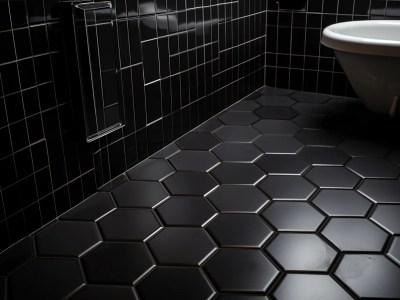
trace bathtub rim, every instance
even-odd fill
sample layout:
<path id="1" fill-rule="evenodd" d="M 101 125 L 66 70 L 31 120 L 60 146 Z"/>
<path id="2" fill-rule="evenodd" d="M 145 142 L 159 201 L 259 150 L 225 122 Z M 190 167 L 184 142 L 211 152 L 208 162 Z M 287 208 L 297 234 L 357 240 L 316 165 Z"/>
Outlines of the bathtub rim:
<path id="1" fill-rule="evenodd" d="M 321 42 L 323 45 L 336 50 L 347 52 L 374 55 L 396 57 L 400 57 L 400 41 L 368 38 L 354 36 L 333 31 L 333 29 L 342 29 L 354 27 L 359 27 L 364 25 L 366 28 L 374 24 L 385 26 L 390 25 L 398 27 L 400 31 L 400 20 L 364 20 L 360 21 L 350 21 L 333 24 L 325 28 L 322 35 Z"/>

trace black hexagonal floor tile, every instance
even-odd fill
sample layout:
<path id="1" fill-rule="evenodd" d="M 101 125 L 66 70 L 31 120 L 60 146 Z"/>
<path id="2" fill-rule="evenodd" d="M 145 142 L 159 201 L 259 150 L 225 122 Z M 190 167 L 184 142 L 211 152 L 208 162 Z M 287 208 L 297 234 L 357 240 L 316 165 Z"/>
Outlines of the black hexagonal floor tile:
<path id="1" fill-rule="evenodd" d="M 374 143 L 370 141 L 364 140 L 347 140 L 340 144 L 339 148 L 346 152 L 351 156 L 356 157 L 382 157 L 386 155 L 388 151 L 389 150 L 385 147 L 379 144 Z"/>
<path id="2" fill-rule="evenodd" d="M 326 102 L 331 98 L 327 95 L 320 94 L 305 92 L 296 92 L 292 94 L 289 96 L 299 102 L 312 103 L 324 103 Z"/>
<path id="3" fill-rule="evenodd" d="M 355 174 L 344 167 L 328 166 L 318 166 L 312 168 L 305 176 L 314 183 L 321 188 L 328 188 L 349 189 L 353 189 L 360 180 L 361 178 Z"/>
<path id="4" fill-rule="evenodd" d="M 329 115 L 333 110 L 328 106 L 322 104 L 308 103 L 296 103 L 292 108 L 296 110 L 300 113 L 304 115 Z"/>
<path id="5" fill-rule="evenodd" d="M 149 209 L 118 209 L 100 220 L 98 224 L 102 232 L 104 239 L 110 241 L 114 240 L 118 241 L 142 241 L 146 239 L 162 227 L 158 221 L 153 211 Z"/>
<path id="6" fill-rule="evenodd" d="M 166 227 L 148 242 L 148 245 L 157 261 L 160 265 L 187 265 L 198 266 L 209 256 L 216 250 L 216 246 L 203 228 Z"/>
<path id="7" fill-rule="evenodd" d="M 1 253 L 0 258 L 0 276 L 7 276 L 11 272 L 29 261 L 34 258 L 35 255 L 33 237 L 26 237 Z"/>
<path id="8" fill-rule="evenodd" d="M 224 126 L 215 131 L 214 134 L 223 141 L 226 142 L 250 142 L 257 138 L 261 134 L 251 126 L 242 126 L 230 125 L 228 126 Z"/>
<path id="9" fill-rule="evenodd" d="M 321 238 L 314 234 L 296 233 L 279 233 L 277 237 L 268 245 L 266 249 L 286 271 L 322 271 L 326 272 L 332 263 L 336 255 L 336 251 L 325 242 Z"/>
<path id="10" fill-rule="evenodd" d="M 208 196 L 209 199 L 218 210 L 223 213 L 257 213 L 265 204 L 269 202 L 269 198 L 257 188 L 255 186 L 237 185 L 224 185 L 220 186 Z"/>
<path id="11" fill-rule="evenodd" d="M 181 195 L 185 196 L 188 195 L 199 196 L 203 196 L 215 188 L 218 184 L 208 173 L 198 172 L 176 172 L 164 181 L 164 183 L 172 195 Z"/>
<path id="12" fill-rule="evenodd" d="M 269 175 L 301 175 L 310 165 L 307 163 L 297 155 L 277 154 L 266 154 L 257 160 L 255 163 Z"/>
<path id="13" fill-rule="evenodd" d="M 192 171 L 207 172 L 215 166 L 220 162 L 211 152 L 207 151 L 183 150 L 172 156 L 169 160 L 178 171 Z"/>
<path id="14" fill-rule="evenodd" d="M 320 130 L 328 128 L 330 128 L 328 125 L 328 120 L 326 116 L 316 115 L 299 115 L 293 119 L 292 122 L 304 129 L 311 129 L 316 130 L 316 129 Z"/>
<path id="15" fill-rule="evenodd" d="M 295 154 L 301 150 L 305 146 L 297 140 L 293 136 L 276 135 L 263 135 L 255 140 L 254 143 L 256 145 L 267 154 Z"/>
<path id="16" fill-rule="evenodd" d="M 287 96 L 277 95 L 272 95 L 268 96 L 264 96 L 260 97 L 255 100 L 256 101 L 260 104 L 264 106 L 274 106 L 285 107 L 289 107 L 296 103 L 294 100 Z"/>
<path id="17" fill-rule="evenodd" d="M 84 280 L 82 274 L 78 261 L 74 259 L 57 258 L 38 258 L 19 269 L 10 275 L 8 279 L 8 293 L 9 299 L 63 299 L 75 290 L 84 284 Z"/>
<path id="18" fill-rule="evenodd" d="M 73 297 L 68 299 L 75 300 L 85 300 L 89 299 L 104 300 L 114 299 L 123 300 L 138 300 L 132 287 L 126 286 L 114 286 L 92 285 L 87 285 L 79 290 Z"/>
<path id="19" fill-rule="evenodd" d="M 321 190 L 318 194 L 313 200 L 313 203 L 330 216 L 365 216 L 372 205 L 372 203 L 364 197 L 358 193 L 352 190 Z"/>
<path id="20" fill-rule="evenodd" d="M 259 119 L 256 115 L 251 112 L 230 111 L 227 111 L 218 116 L 218 117 L 221 121 L 227 125 L 250 125 L 254 123 Z"/>
<path id="21" fill-rule="evenodd" d="M 122 207 L 143 208 L 151 208 L 155 206 L 165 200 L 169 195 L 162 185 L 162 184 L 158 182 L 142 181 L 129 181 L 118 187 L 112 191 L 115 200 L 118 206 Z"/>
<path id="22" fill-rule="evenodd" d="M 300 130 L 300 127 L 295 124 L 291 121 L 283 120 L 261 120 L 251 126 L 255 128 L 259 131 L 264 134 L 270 134 L 289 135 L 293 135 Z"/>
<path id="23" fill-rule="evenodd" d="M 257 103 L 257 102 L 249 100 L 250 101 L 242 101 L 228 108 L 229 111 L 234 111 L 249 112 L 253 111 L 261 106 Z"/>
<path id="24" fill-rule="evenodd" d="M 116 206 L 109 193 L 104 193 L 100 192 L 95 194 L 84 201 L 77 206 L 63 214 L 59 219 L 68 220 L 76 220 L 95 221 L 116 208 Z"/>
<path id="25" fill-rule="evenodd" d="M 220 292 L 265 292 L 266 290 L 272 283 L 279 273 L 279 272 L 276 268 L 260 250 L 246 249 L 222 249 L 205 264 L 204 268 Z"/>
<path id="26" fill-rule="evenodd" d="M 224 125 L 221 121 L 216 118 L 212 118 L 210 119 L 199 126 L 197 128 L 193 129 L 193 132 L 211 132 L 215 130 Z"/>
<path id="27" fill-rule="evenodd" d="M 302 130 L 298 132 L 295 136 L 300 141 L 304 144 L 310 146 L 335 146 L 341 142 L 342 138 L 336 134 L 333 133 L 325 130 L 309 129 L 302 129 Z"/>
<path id="28" fill-rule="evenodd" d="M 278 88 L 272 87 L 264 87 L 264 88 L 260 90 L 260 93 L 264 95 L 271 96 L 278 96 L 289 95 L 293 93 L 293 91 L 291 90 Z"/>
<path id="29" fill-rule="evenodd" d="M 208 224 L 206 228 L 220 247 L 260 248 L 268 239 L 272 235 L 273 231 L 257 214 L 220 214 Z"/>
<path id="30" fill-rule="evenodd" d="M 174 172 L 174 170 L 165 159 L 147 159 L 138 165 L 132 168 L 126 172 L 128 176 L 131 180 L 161 180 Z"/>
<path id="31" fill-rule="evenodd" d="M 400 182 L 396 180 L 387 180 L 369 179 L 365 179 L 358 189 L 359 192 L 368 198 L 377 203 L 400 203 Z"/>
<path id="32" fill-rule="evenodd" d="M 388 234 L 373 223 L 366 219 L 354 218 L 331 218 L 321 233 L 338 248 L 342 251 L 372 252 L 382 251 L 384 245 L 388 237 Z"/>
<path id="33" fill-rule="evenodd" d="M 36 237 L 38 255 L 45 256 L 79 256 L 101 242 L 102 238 L 95 223 L 88 222 L 68 221 L 61 221 L 53 224 L 38 233 Z"/>
<path id="34" fill-rule="evenodd" d="M 344 257 L 335 273 L 338 278 L 361 298 L 378 299 L 398 299 L 400 294 L 400 287 L 399 283 L 400 273 L 400 268 L 383 255 L 361 254 L 349 254 L 344 256 Z"/>
<path id="35" fill-rule="evenodd" d="M 395 236 L 392 242 L 392 243 L 388 252 L 388 256 L 400 265 L 400 236 Z"/>
<path id="36" fill-rule="evenodd" d="M 164 223 L 168 226 L 196 226 L 201 227 L 217 214 L 217 212 L 204 197 L 172 197 L 157 208 L 157 211 L 161 218 Z"/>
<path id="37" fill-rule="evenodd" d="M 400 150 L 396 151 L 393 151 L 389 154 L 387 158 L 391 161 L 395 163 L 400 166 Z"/>
<path id="38" fill-rule="evenodd" d="M 371 217 L 372 220 L 392 234 L 400 234 L 400 204 L 396 205 L 384 205 L 380 204 L 378 205 L 377 205 Z"/>
<path id="39" fill-rule="evenodd" d="M 283 280 L 273 294 L 276 299 L 283 300 L 307 300 L 314 299 L 335 300 L 339 299 L 344 300 L 352 300 L 353 298 L 333 279 L 328 275 L 306 274 L 288 274 Z"/>
<path id="40" fill-rule="evenodd" d="M 262 155 L 264 153 L 252 144 L 248 143 L 222 143 L 212 150 L 216 156 L 220 159 L 225 162 L 252 162 Z"/>
<path id="41" fill-rule="evenodd" d="M 263 106 L 255 111 L 255 113 L 259 116 L 264 119 L 288 120 L 292 119 L 298 115 L 298 112 L 293 109 L 289 107 L 269 106 Z"/>
<path id="42" fill-rule="evenodd" d="M 267 300 L 270 299 L 266 297 L 266 296 L 246 294 L 222 294 L 215 299 L 220 300 Z"/>
<path id="43" fill-rule="evenodd" d="M 346 167 L 354 172 L 360 176 L 364 178 L 379 178 L 394 179 L 398 177 L 400 173 L 400 167 L 392 163 L 387 160 L 382 158 L 364 157 L 355 157 L 357 158 L 352 158 L 346 166 Z"/>
<path id="44" fill-rule="evenodd" d="M 117 284 L 126 284 L 130 285 L 134 283 L 155 266 L 149 251 L 143 243 L 113 243 L 105 242 L 84 256 L 81 260 L 88 283 Z"/>
<path id="45" fill-rule="evenodd" d="M 274 200 L 306 200 L 313 194 L 316 189 L 311 183 L 302 177 L 298 176 L 268 176 L 259 186 L 262 190 Z"/>
<path id="46" fill-rule="evenodd" d="M 258 167 L 253 164 L 247 163 L 222 163 L 210 172 L 217 180 L 223 184 L 255 184 L 262 179 L 265 175 Z"/>
<path id="47" fill-rule="evenodd" d="M 149 157 L 152 159 L 166 159 L 173 155 L 174 154 L 180 151 L 180 148 L 174 143 L 172 143 Z"/>
<path id="48" fill-rule="evenodd" d="M 176 141 L 177 144 L 181 149 L 186 150 L 209 150 L 219 144 L 219 140 L 212 134 L 208 132 L 191 132 Z"/>
<path id="49" fill-rule="evenodd" d="M 276 201 L 267 207 L 267 208 L 262 214 L 263 217 L 279 231 L 309 231 L 313 232 L 317 230 L 325 218 L 322 214 L 312 207 L 309 203 L 305 202 Z"/>
<path id="50" fill-rule="evenodd" d="M 146 300 L 163 299 L 185 300 L 189 299 L 196 300 L 211 299 L 215 292 L 212 286 L 205 277 L 199 268 L 193 267 L 158 267 L 138 285 L 137 289 L 140 299 Z"/>
<path id="51" fill-rule="evenodd" d="M 346 153 L 335 147 L 324 147 L 308 146 L 299 151 L 299 155 L 304 158 L 304 160 L 311 164 L 316 165 L 327 166 L 331 165 L 332 166 L 341 166 L 345 165 L 350 158 Z"/>

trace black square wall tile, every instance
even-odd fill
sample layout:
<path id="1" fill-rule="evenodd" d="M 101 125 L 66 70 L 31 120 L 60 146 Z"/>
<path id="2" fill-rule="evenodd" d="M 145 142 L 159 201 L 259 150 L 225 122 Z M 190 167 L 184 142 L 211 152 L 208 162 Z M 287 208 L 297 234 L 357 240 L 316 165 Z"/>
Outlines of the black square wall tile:
<path id="1" fill-rule="evenodd" d="M 159 265 L 187 265 L 198 266 L 209 256 L 215 251 L 217 247 L 203 228 L 190 228 L 166 227 L 147 243 Z"/>
<path id="2" fill-rule="evenodd" d="M 215 293 L 214 289 L 200 269 L 195 267 L 158 267 L 154 271 L 141 282 L 137 287 L 138 292 L 141 299 L 149 300 L 156 299 L 163 299 L 161 298 L 169 299 L 184 300 L 188 299 L 199 300 L 211 298 Z"/>

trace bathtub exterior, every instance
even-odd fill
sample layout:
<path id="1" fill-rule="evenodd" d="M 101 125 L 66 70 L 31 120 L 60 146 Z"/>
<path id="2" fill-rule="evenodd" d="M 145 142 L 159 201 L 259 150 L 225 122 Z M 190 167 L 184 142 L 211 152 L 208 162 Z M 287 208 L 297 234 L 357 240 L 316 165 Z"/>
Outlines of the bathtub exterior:
<path id="1" fill-rule="evenodd" d="M 335 53 L 353 88 L 367 108 L 378 113 L 387 114 L 391 111 L 395 97 L 400 95 L 400 57 L 390 57 L 346 52 L 335 50 Z"/>

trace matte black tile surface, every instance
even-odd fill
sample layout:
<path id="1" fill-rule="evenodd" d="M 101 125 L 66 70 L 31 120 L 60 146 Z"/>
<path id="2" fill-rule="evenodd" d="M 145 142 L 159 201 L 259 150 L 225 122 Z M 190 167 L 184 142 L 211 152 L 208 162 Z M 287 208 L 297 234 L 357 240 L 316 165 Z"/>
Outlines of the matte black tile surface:
<path id="1" fill-rule="evenodd" d="M 336 146 L 343 139 L 336 134 L 337 133 L 332 133 L 328 131 L 325 130 L 305 129 L 300 130 L 295 136 L 300 141 L 304 144 L 310 146 Z"/>
<path id="2" fill-rule="evenodd" d="M 259 132 L 252 127 L 248 126 L 227 125 L 229 126 L 224 126 L 214 132 L 215 135 L 224 142 L 250 142 L 257 138 L 260 134 Z"/>
<path id="3" fill-rule="evenodd" d="M 301 157 L 297 155 L 277 154 L 267 154 L 262 157 L 256 161 L 256 164 L 268 174 L 275 175 L 301 175 L 310 165 L 304 161 Z"/>
<path id="4" fill-rule="evenodd" d="M 350 189 L 354 188 L 359 181 L 360 181 L 360 177 L 355 174 L 347 169 L 343 167 L 336 167 L 330 166 L 326 167 L 322 166 L 322 167 L 317 166 L 312 168 L 305 176 L 315 184 L 321 188 L 329 188 Z"/>
<path id="5" fill-rule="evenodd" d="M 181 149 L 188 150 L 209 150 L 218 144 L 219 144 L 219 140 L 214 136 L 210 133 L 206 132 L 191 132 L 193 133 L 189 133 L 183 137 L 176 141 L 176 142 Z"/>
<path id="6" fill-rule="evenodd" d="M 242 101 L 228 108 L 229 111 L 234 111 L 249 112 L 253 111 L 261 106 L 257 103 L 258 102 L 248 100 L 250 101 Z"/>
<path id="7" fill-rule="evenodd" d="M 124 286 L 113 286 L 91 285 L 86 285 L 73 296 L 70 300 L 82 300 L 89 299 L 106 300 L 110 299 L 131 300 L 137 300 L 137 298 L 132 287 Z"/>
<path id="8" fill-rule="evenodd" d="M 300 151 L 299 154 L 301 156 L 308 162 L 314 165 L 323 165 L 327 166 L 331 165 L 335 166 L 336 165 L 341 166 L 345 165 L 350 158 L 346 153 L 337 148 L 333 147 L 321 147 L 307 146 Z"/>
<path id="9" fill-rule="evenodd" d="M 254 123 L 259 119 L 256 115 L 251 112 L 240 112 L 228 111 L 224 113 L 218 116 L 218 117 L 221 121 L 227 125 L 241 125 L 245 126 L 246 125 L 250 125 Z"/>
<path id="10" fill-rule="evenodd" d="M 263 106 L 255 111 L 256 114 L 260 117 L 264 119 L 288 120 L 292 119 L 298 115 L 298 112 L 293 109 L 289 107 L 268 106 Z"/>
<path id="11" fill-rule="evenodd" d="M 383 157 L 388 151 L 389 150 L 385 147 L 376 143 L 364 140 L 347 140 L 349 141 L 345 141 L 339 145 L 339 148 L 346 152 L 350 155 L 354 157 Z"/>
<path id="12" fill-rule="evenodd" d="M 301 150 L 305 146 L 293 137 L 289 136 L 273 135 L 263 135 L 255 140 L 254 143 L 256 145 L 267 154 L 295 154 Z"/>
<path id="13" fill-rule="evenodd" d="M 174 169 L 170 166 L 168 162 L 163 159 L 148 159 L 131 169 L 127 171 L 128 177 L 132 180 L 161 180 L 174 172 Z"/>
<path id="14" fill-rule="evenodd" d="M 222 143 L 212 150 L 215 155 L 222 161 L 227 162 L 252 162 L 262 155 L 263 153 L 261 150 L 252 144 L 248 143 L 232 143 Z"/>
<path id="15" fill-rule="evenodd" d="M 171 157 L 169 159 L 173 166 L 179 171 L 191 171 L 206 172 L 215 166 L 220 162 L 211 152 L 207 151 L 190 151 L 184 150 L 179 152 Z"/>
<path id="16" fill-rule="evenodd" d="M 0 257 L 0 276 L 5 276 L 9 274 L 9 273 L 30 260 L 34 258 L 34 252 L 33 237 L 27 237 L 8 250 L 4 251 Z"/>
<path id="17" fill-rule="evenodd" d="M 268 176 L 259 186 L 262 190 L 274 200 L 306 200 L 313 194 L 316 189 L 317 188 L 308 181 L 302 177 L 298 176 Z"/>
<path id="18" fill-rule="evenodd" d="M 371 219 L 392 234 L 400 234 L 400 205 L 389 205 L 379 204 L 381 205 L 377 205 L 372 215 L 371 214 Z"/>
<path id="19" fill-rule="evenodd" d="M 330 97 L 326 95 L 310 93 L 302 92 L 295 92 L 289 96 L 299 102 L 312 103 L 323 103 L 329 100 L 331 98 Z"/>
<path id="20" fill-rule="evenodd" d="M 294 135 L 297 131 L 301 130 L 299 129 L 301 128 L 291 121 L 283 120 L 265 120 L 263 119 L 252 125 L 255 128 L 262 133 L 267 134 L 292 135 Z"/>
<path id="21" fill-rule="evenodd" d="M 360 176 L 364 178 L 378 178 L 395 179 L 399 176 L 400 172 L 400 167 L 391 162 L 387 160 L 382 158 L 364 157 L 358 157 L 350 160 L 346 167 L 354 172 Z"/>
<path id="22" fill-rule="evenodd" d="M 276 106 L 287 107 L 291 106 L 296 103 L 294 100 L 287 96 L 281 96 L 277 95 L 275 96 L 263 96 L 256 99 L 256 101 L 260 104 L 264 106 Z"/>
<path id="23" fill-rule="evenodd" d="M 396 180 L 383 180 L 367 179 L 362 183 L 358 189 L 359 192 L 368 198 L 375 202 L 380 203 L 400 203 L 400 182 Z"/>
<path id="24" fill-rule="evenodd" d="M 265 176 L 265 173 L 259 168 L 253 164 L 245 163 L 222 163 L 210 172 L 221 184 L 255 184 Z"/>
<path id="25" fill-rule="evenodd" d="M 176 172 L 171 176 L 163 181 L 172 195 L 186 195 L 203 196 L 209 192 L 217 186 L 217 183 L 209 174 L 200 172 Z"/>
<path id="26" fill-rule="evenodd" d="M 400 265 L 400 237 L 398 236 L 396 236 L 393 240 L 390 248 L 388 252 L 388 256 L 391 258 Z"/>

